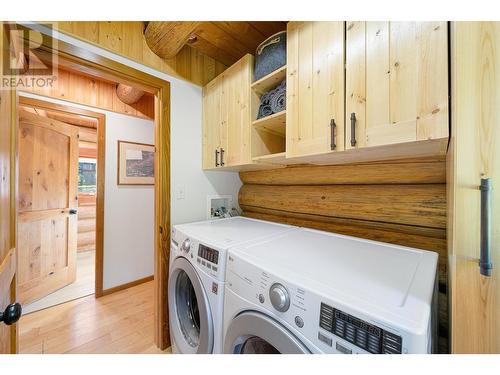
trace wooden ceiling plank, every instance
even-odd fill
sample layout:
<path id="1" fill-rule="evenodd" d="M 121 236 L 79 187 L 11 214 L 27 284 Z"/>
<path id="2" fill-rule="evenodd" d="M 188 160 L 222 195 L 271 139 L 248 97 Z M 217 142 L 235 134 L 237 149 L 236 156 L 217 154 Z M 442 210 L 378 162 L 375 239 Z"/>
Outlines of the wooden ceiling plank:
<path id="1" fill-rule="evenodd" d="M 266 38 L 281 31 L 285 31 L 287 22 L 279 21 L 249 21 L 248 23 L 250 24 L 266 36 Z"/>
<path id="2" fill-rule="evenodd" d="M 236 39 L 246 46 L 250 50 L 254 53 L 259 44 L 266 39 L 267 36 L 251 25 L 250 23 L 242 21 L 219 21 L 213 23 L 232 37 Z"/>
<path id="3" fill-rule="evenodd" d="M 230 66 L 239 59 L 235 57 L 218 48 L 214 45 L 203 38 L 197 35 L 195 40 L 194 39 L 189 42 L 189 46 L 198 50 L 202 53 L 217 60 L 218 61 L 227 66 Z"/>
<path id="4" fill-rule="evenodd" d="M 146 28 L 145 33 L 145 39 L 149 47 L 154 53 L 163 58 L 174 58 L 186 43 L 189 38 L 199 25 L 200 21 L 151 21 Z"/>
<path id="5" fill-rule="evenodd" d="M 247 47 L 220 28 L 213 22 L 202 22 L 197 28 L 195 32 L 196 36 L 200 37 L 206 40 L 221 50 L 234 57 L 238 60 L 246 54 L 249 53 L 253 54 L 255 51 Z"/>

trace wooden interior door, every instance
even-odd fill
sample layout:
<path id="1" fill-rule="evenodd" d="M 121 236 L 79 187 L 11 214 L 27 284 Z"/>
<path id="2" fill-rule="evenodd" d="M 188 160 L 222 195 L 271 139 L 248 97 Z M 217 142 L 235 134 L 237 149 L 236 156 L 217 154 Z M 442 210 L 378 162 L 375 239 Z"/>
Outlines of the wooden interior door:
<path id="1" fill-rule="evenodd" d="M 450 147 L 448 153 L 448 186 L 449 192 L 448 229 L 448 246 L 450 267 L 451 295 L 451 345 L 453 353 L 500 353 L 500 150 L 500 22 L 454 22 L 452 29 L 452 126 Z M 493 185 L 491 196 L 491 252 L 493 267 L 491 276 L 481 276 L 478 263 L 480 254 L 480 178 L 491 178 Z"/>
<path id="2" fill-rule="evenodd" d="M 223 88 L 222 88 L 224 73 L 208 83 L 203 89 L 203 169 L 212 169 L 219 166 L 220 154 L 220 148 L 221 130 L 223 126 L 222 109 L 222 96 Z"/>
<path id="3" fill-rule="evenodd" d="M 348 22 L 346 40 L 346 149 L 385 145 L 448 137 L 448 38 L 446 22 Z M 351 116 L 355 114 L 355 129 L 351 131 Z"/>
<path id="4" fill-rule="evenodd" d="M 75 281 L 76 275 L 77 229 L 78 128 L 65 123 L 25 111 L 19 111 L 19 131 L 18 140 L 19 162 L 18 247 L 18 289 L 20 302 L 25 304 L 31 302 Z"/>
<path id="5" fill-rule="evenodd" d="M 248 54 L 232 66 L 225 71 L 224 90 L 226 103 L 227 117 L 226 123 L 227 133 L 227 152 L 224 154 L 226 166 L 230 166 L 241 165 L 251 163 L 251 119 L 250 96 L 250 87 L 252 80 L 252 69 L 254 62 L 253 56 Z"/>
<path id="6" fill-rule="evenodd" d="M 289 22 L 287 28 L 287 82 L 286 147 L 287 157 L 311 155 L 344 150 L 344 22 Z M 331 133 L 332 119 L 336 125 L 334 132 L 335 147 L 332 151 Z"/>

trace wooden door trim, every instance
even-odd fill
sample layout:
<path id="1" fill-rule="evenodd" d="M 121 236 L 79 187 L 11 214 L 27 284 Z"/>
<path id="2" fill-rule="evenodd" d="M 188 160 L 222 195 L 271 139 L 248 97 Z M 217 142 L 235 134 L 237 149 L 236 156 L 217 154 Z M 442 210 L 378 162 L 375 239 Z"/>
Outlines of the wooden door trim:
<path id="1" fill-rule="evenodd" d="M 132 84 L 143 91 L 155 94 L 155 144 L 157 155 L 155 159 L 155 263 L 154 276 L 155 298 L 155 343 L 160 349 L 164 349 L 170 345 L 170 341 L 168 317 L 167 292 L 169 254 L 170 234 L 170 82 L 100 55 L 60 40 L 55 43 L 52 37 L 44 34 L 42 42 L 36 51 L 38 56 L 45 56 L 49 57 L 55 52 L 58 56 L 58 65 L 67 69 L 71 69 L 103 79 L 107 79 L 119 83 Z M 98 136 L 98 142 L 105 140 L 102 131 Z M 30 28 L 20 25 L 16 25 L 20 29 L 30 30 Z"/>
<path id="2" fill-rule="evenodd" d="M 101 113 L 79 108 L 73 107 L 69 105 L 56 104 L 42 99 L 37 99 L 23 96 L 19 96 L 19 104 L 23 106 L 27 106 L 35 108 L 44 109 L 67 114 L 82 115 L 96 119 L 98 124 L 97 129 L 98 140 L 97 141 L 97 181 L 96 204 L 96 241 L 95 278 L 95 296 L 97 298 L 103 295 L 103 275 L 104 229 L 105 169 L 105 124 L 106 116 Z M 71 125 L 77 128 L 79 126 Z M 22 219 L 20 216 L 18 220 Z"/>

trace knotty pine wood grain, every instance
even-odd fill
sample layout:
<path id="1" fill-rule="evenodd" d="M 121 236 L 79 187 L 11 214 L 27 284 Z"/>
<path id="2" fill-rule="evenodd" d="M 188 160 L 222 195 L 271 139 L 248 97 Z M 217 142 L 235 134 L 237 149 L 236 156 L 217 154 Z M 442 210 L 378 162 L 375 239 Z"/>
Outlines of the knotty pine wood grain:
<path id="1" fill-rule="evenodd" d="M 208 56 L 188 46 L 184 46 L 174 58 L 168 59 L 163 59 L 156 55 L 148 46 L 144 37 L 144 24 L 141 20 L 137 22 L 119 21 L 104 21 L 98 22 L 80 21 L 56 22 L 55 28 L 74 37 L 98 46 L 160 71 L 202 86 L 210 81 L 227 68 L 225 65 Z"/>
<path id="2" fill-rule="evenodd" d="M 40 88 L 34 87 L 22 89 L 23 91 L 90 106 L 141 118 L 150 119 L 154 119 L 154 98 L 151 94 L 146 94 L 136 103 L 129 105 L 122 102 L 118 97 L 116 91 L 116 84 L 66 70 L 59 69 L 57 73 L 57 79 L 51 88 L 44 87 Z"/>

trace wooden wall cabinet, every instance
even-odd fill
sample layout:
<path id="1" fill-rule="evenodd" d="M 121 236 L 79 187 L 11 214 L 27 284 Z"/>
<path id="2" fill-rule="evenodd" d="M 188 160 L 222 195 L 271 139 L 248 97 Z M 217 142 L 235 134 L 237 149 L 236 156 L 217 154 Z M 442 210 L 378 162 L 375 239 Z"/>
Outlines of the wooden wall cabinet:
<path id="1" fill-rule="evenodd" d="M 370 147 L 434 139 L 448 138 L 448 35 L 446 22 L 348 22 L 346 32 L 346 149 Z"/>
<path id="2" fill-rule="evenodd" d="M 229 167 L 251 164 L 251 113 L 250 86 L 252 81 L 254 61 L 253 56 L 248 54 L 230 67 L 220 75 L 206 85 L 203 89 L 203 169 L 209 169 Z"/>
<path id="3" fill-rule="evenodd" d="M 221 136 L 227 133 L 225 126 L 225 118 L 222 111 L 223 93 L 223 87 L 224 73 L 223 73 L 203 87 L 203 153 L 203 169 L 212 169 L 220 166 L 220 148 L 227 149 L 227 138 Z"/>
<path id="4" fill-rule="evenodd" d="M 448 219 L 448 247 L 451 300 L 451 353 L 500 353 L 500 164 L 500 54 L 500 22 L 453 22 L 451 30 L 452 82 L 452 131 L 447 159 Z M 479 266 L 481 235 L 481 192 L 479 188 L 482 178 L 490 178 L 492 182 L 491 201 L 491 259 L 493 266 L 490 276 L 481 275 Z"/>
<path id="5" fill-rule="evenodd" d="M 286 125 L 286 157 L 293 157 L 327 153 L 344 150 L 344 32 L 344 22 L 304 22 L 289 22 L 287 28 L 287 102 Z"/>

